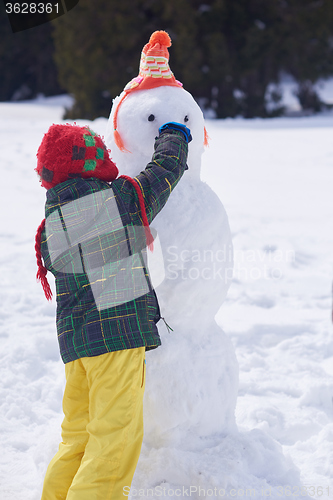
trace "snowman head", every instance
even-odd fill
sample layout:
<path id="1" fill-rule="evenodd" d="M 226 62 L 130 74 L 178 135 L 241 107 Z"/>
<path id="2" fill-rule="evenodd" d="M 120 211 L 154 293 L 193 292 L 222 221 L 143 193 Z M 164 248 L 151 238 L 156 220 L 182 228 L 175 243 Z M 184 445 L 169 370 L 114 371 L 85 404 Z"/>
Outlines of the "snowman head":
<path id="1" fill-rule="evenodd" d="M 112 152 L 112 158 L 120 168 L 121 172 L 130 175 L 137 175 L 151 159 L 154 148 L 154 141 L 160 126 L 167 122 L 172 121 L 183 123 L 190 128 L 193 139 L 189 146 L 189 155 L 188 160 L 189 170 L 188 175 L 197 177 L 200 173 L 200 160 L 205 140 L 205 131 L 203 115 L 198 105 L 190 93 L 184 90 L 181 83 L 176 80 L 170 69 L 168 62 L 169 57 L 168 48 L 171 44 L 170 36 L 165 32 L 159 31 L 153 34 L 143 50 L 141 57 L 139 75 L 127 84 L 121 95 L 114 100 L 107 128 L 106 141 Z"/>

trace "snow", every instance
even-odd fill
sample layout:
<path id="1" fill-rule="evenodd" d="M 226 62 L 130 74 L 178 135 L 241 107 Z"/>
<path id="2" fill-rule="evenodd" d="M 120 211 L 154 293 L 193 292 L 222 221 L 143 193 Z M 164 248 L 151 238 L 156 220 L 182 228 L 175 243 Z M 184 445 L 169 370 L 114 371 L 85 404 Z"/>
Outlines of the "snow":
<path id="1" fill-rule="evenodd" d="M 333 116 L 324 116 L 267 120 L 218 120 L 205 123 L 212 141 L 202 157 L 201 178 L 214 190 L 226 209 L 233 238 L 235 274 L 225 302 L 216 315 L 216 320 L 233 344 L 239 366 L 239 389 L 236 410 L 237 428 L 225 434 L 211 434 L 209 418 L 206 422 L 208 437 L 205 446 L 193 449 L 181 442 L 169 447 L 156 435 L 156 443 L 144 443 L 133 483 L 133 497 L 146 495 L 152 498 L 208 498 L 308 496 L 318 498 L 332 497 L 333 455 L 333 346 L 331 316 L 332 254 L 333 247 L 331 186 L 333 174 Z M 55 328 L 55 304 L 46 302 L 41 287 L 35 280 L 34 234 L 43 216 L 45 192 L 39 185 L 35 172 L 35 154 L 42 138 L 51 123 L 61 123 L 63 103 L 49 105 L 46 98 L 44 103 L 0 103 L 0 152 L 3 186 L 1 202 L 2 220 L 1 224 L 0 379 L 1 499 L 6 500 L 36 500 L 40 497 L 44 473 L 60 442 L 61 406 L 64 383 L 64 368 L 59 356 Z M 93 130 L 105 135 L 108 120 L 100 118 L 89 124 Z M 184 352 L 182 369 L 186 375 L 196 366 L 189 354 Z M 172 342 L 176 332 L 169 334 L 160 326 L 163 344 Z M 200 422 L 199 405 L 188 415 Z M 147 365 L 158 354 L 158 350 L 147 354 Z M 212 382 L 203 371 L 202 377 L 209 390 Z M 191 377 L 186 377 L 186 383 L 190 390 Z M 212 213 L 212 234 L 215 221 Z"/>
<path id="2" fill-rule="evenodd" d="M 297 81 L 289 74 L 282 72 L 278 83 L 272 83 L 268 85 L 266 92 L 267 110 L 273 111 L 282 106 L 285 110 L 285 114 L 288 116 L 311 115 L 311 111 L 307 110 L 302 110 L 302 108 L 297 97 L 298 88 L 299 86 Z M 313 84 L 313 88 L 319 97 L 321 101 L 327 105 L 333 105 L 333 78 L 328 78 L 326 79 L 320 79 Z M 272 93 L 277 93 L 281 95 L 281 100 L 277 104 L 272 98 Z M 242 98 L 242 94 L 239 90 L 237 96 L 235 97 Z"/>
<path id="3" fill-rule="evenodd" d="M 333 382 L 332 378 L 333 354 L 331 315 L 332 258 L 333 238 L 331 227 L 333 208 L 330 191 L 333 149 L 331 139 L 333 120 L 329 116 L 298 119 L 244 122 L 238 128 L 236 122 L 231 129 L 229 121 L 208 123 L 213 145 L 205 155 L 203 177 L 211 184 L 215 177 L 209 166 L 217 154 L 216 144 L 218 140 L 224 182 L 215 185 L 215 189 L 226 205 L 232 230 L 235 253 L 235 278 L 225 304 L 218 314 L 218 321 L 232 338 L 240 367 L 240 386 L 236 412 L 239 428 L 255 428 L 263 430 L 279 442 L 301 470 L 301 479 L 306 484 L 325 485 L 332 477 L 332 410 Z"/>

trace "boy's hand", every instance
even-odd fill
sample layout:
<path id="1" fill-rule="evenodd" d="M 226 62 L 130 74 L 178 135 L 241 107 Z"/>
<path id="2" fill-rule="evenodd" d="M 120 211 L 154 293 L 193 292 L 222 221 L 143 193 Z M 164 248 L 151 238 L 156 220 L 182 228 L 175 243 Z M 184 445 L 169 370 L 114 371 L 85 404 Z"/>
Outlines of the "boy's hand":
<path id="1" fill-rule="evenodd" d="M 184 125 L 177 122 L 168 122 L 159 128 L 159 132 L 161 133 L 163 131 L 167 129 L 172 129 L 181 131 L 184 134 L 186 142 L 189 143 L 192 139 L 191 133 L 189 128 Z"/>

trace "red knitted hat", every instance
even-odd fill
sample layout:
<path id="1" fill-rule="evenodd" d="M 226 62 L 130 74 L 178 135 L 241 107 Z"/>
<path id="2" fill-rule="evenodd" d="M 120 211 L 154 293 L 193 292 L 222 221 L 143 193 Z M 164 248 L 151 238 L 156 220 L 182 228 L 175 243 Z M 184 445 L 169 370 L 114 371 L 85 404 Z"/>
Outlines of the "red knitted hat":
<path id="1" fill-rule="evenodd" d="M 65 124 L 53 124 L 44 136 L 37 153 L 38 162 L 36 170 L 40 177 L 42 186 L 49 189 L 60 183 L 72 178 L 79 177 L 87 178 L 94 177 L 109 182 L 113 181 L 118 175 L 118 170 L 115 164 L 111 160 L 105 145 L 100 137 L 94 132 L 87 127 L 80 127 L 75 125 Z"/>
<path id="2" fill-rule="evenodd" d="M 117 106 L 113 118 L 115 143 L 121 151 L 126 151 L 121 137 L 117 129 L 117 119 L 119 107 L 125 98 L 132 92 L 140 90 L 146 90 L 162 86 L 167 86 L 182 87 L 182 83 L 176 80 L 169 66 L 169 54 L 168 49 L 171 45 L 171 40 L 169 35 L 164 31 L 155 31 L 151 36 L 149 41 L 142 50 L 139 71 L 139 75 L 130 81 L 124 88 L 124 94 Z"/>

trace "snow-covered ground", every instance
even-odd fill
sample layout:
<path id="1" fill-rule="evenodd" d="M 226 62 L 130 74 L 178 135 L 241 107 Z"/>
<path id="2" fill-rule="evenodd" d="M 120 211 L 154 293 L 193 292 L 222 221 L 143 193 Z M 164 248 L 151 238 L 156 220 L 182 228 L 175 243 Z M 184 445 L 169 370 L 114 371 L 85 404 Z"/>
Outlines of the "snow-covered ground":
<path id="1" fill-rule="evenodd" d="M 333 115 L 312 117 L 246 121 L 242 120 L 208 121 L 207 128 L 212 142 L 203 156 L 202 177 L 220 197 L 228 213 L 235 251 L 235 277 L 226 300 L 216 319 L 234 343 L 240 371 L 240 386 L 236 412 L 239 435 L 218 437 L 215 443 L 199 454 L 177 449 L 161 450 L 144 447 L 133 486 L 158 485 L 155 498 L 191 497 L 195 499 L 218 497 L 232 498 L 245 496 L 264 497 L 307 496 L 321 498 L 333 497 L 333 331 L 331 321 L 331 288 L 333 276 L 333 204 L 332 197 L 333 165 Z M 39 500 L 45 468 L 57 449 L 62 418 L 61 402 L 64 385 L 64 369 L 59 357 L 55 328 L 55 304 L 46 302 L 41 287 L 35 280 L 34 234 L 43 216 L 45 192 L 39 185 L 34 169 L 36 151 L 49 124 L 61 122 L 63 99 L 54 99 L 28 103 L 0 103 L 0 161 L 3 186 L 0 202 L 1 213 L 0 292 L 0 484 L 2 500 Z M 107 120 L 101 118 L 90 124 L 98 133 L 105 134 Z M 175 479 L 173 484 L 163 483 L 164 475 L 171 472 Z M 181 486 L 193 485 L 192 491 Z M 194 482 L 188 483 L 188 473 Z"/>
<path id="2" fill-rule="evenodd" d="M 233 340 L 240 367 L 240 387 L 236 414 L 239 428 L 261 428 L 282 444 L 285 454 L 289 454 L 301 472 L 301 479 L 305 485 L 327 486 L 333 478 L 333 332 L 331 321 L 331 293 L 333 274 L 333 202 L 331 193 L 333 174 L 333 117 L 312 117 L 314 118 L 210 122 L 211 147 L 204 156 L 203 178 L 216 190 L 226 206 L 232 231 L 235 251 L 235 278 L 226 301 L 218 314 L 218 321 Z"/>

